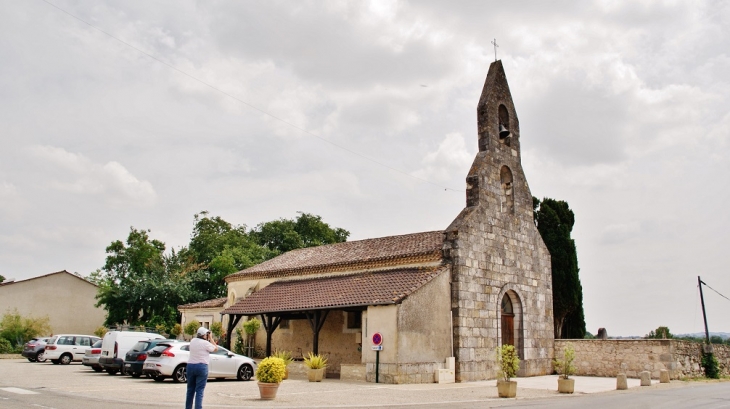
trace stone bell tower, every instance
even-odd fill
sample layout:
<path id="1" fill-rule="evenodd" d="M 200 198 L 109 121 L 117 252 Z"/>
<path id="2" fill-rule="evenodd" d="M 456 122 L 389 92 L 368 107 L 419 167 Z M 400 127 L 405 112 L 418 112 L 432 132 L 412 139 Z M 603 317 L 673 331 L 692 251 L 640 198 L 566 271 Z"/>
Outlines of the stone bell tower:
<path id="1" fill-rule="evenodd" d="M 444 255 L 452 264 L 452 308 L 456 357 L 456 378 L 462 381 L 492 379 L 496 377 L 496 347 L 505 344 L 513 344 L 521 359 L 520 376 L 544 375 L 552 372 L 553 345 L 554 341 L 550 255 L 533 221 L 532 196 L 521 165 L 519 122 L 501 61 L 495 61 L 490 66 L 477 108 L 479 150 L 466 178 L 466 206 L 446 230 Z"/>

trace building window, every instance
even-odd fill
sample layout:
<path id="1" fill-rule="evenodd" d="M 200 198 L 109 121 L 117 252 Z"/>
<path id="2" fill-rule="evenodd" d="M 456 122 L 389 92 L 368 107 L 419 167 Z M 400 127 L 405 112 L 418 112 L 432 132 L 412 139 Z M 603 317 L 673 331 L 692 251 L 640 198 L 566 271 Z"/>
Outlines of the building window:
<path id="1" fill-rule="evenodd" d="M 360 311 L 351 312 L 350 311 L 345 312 L 346 328 L 350 330 L 357 329 L 357 330 L 361 329 L 362 325 L 362 315 Z"/>
<path id="2" fill-rule="evenodd" d="M 513 178 L 511 170 L 506 166 L 502 166 L 500 173 L 500 178 L 501 182 L 502 192 L 503 193 L 500 205 L 501 205 L 501 212 L 506 213 L 514 213 L 514 199 Z"/>
<path id="3" fill-rule="evenodd" d="M 279 324 L 278 328 L 281 329 L 290 329 L 290 320 L 284 319 L 282 319 Z"/>

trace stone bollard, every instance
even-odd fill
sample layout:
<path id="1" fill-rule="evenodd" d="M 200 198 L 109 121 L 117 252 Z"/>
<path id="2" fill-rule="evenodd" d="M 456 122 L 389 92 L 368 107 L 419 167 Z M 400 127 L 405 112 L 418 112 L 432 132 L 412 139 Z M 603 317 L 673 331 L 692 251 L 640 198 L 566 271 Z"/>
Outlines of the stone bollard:
<path id="1" fill-rule="evenodd" d="M 621 374 L 618 374 L 616 379 L 617 379 L 616 389 L 619 390 L 626 390 L 628 387 L 626 374 L 623 373 L 619 373 Z"/>
<path id="2" fill-rule="evenodd" d="M 651 386 L 651 373 L 648 371 L 643 371 L 639 373 L 639 374 L 641 382 L 641 386 Z"/>
<path id="3" fill-rule="evenodd" d="M 660 370 L 660 383 L 670 383 L 670 375 L 668 370 L 664 369 L 662 370 Z"/>

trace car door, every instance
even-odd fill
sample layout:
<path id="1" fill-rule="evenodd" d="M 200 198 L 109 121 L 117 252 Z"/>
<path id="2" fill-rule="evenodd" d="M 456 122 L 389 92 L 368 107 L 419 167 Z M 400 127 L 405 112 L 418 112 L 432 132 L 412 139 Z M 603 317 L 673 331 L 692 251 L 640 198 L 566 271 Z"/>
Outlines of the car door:
<path id="1" fill-rule="evenodd" d="M 237 365 L 237 361 L 228 355 L 229 351 L 219 346 L 217 351 L 210 354 L 211 360 L 209 378 L 224 377 L 232 377 L 236 375 Z"/>
<path id="2" fill-rule="evenodd" d="M 57 342 L 57 346 L 58 356 L 59 357 L 65 353 L 72 353 L 72 359 L 74 359 L 74 354 L 75 336 L 61 336 Z"/>
<path id="3" fill-rule="evenodd" d="M 76 336 L 75 339 L 75 344 L 73 348 L 73 359 L 77 361 L 81 361 L 87 349 L 89 349 L 92 345 L 90 337 L 86 337 Z"/>

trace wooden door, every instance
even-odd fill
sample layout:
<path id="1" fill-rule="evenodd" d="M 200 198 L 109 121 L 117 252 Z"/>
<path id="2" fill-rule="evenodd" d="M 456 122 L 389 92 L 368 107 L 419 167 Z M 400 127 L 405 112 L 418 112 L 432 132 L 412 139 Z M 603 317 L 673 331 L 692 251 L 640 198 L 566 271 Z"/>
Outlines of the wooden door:
<path id="1" fill-rule="evenodd" d="M 502 345 L 515 345 L 514 340 L 514 315 L 508 314 L 502 314 L 501 323 Z"/>

